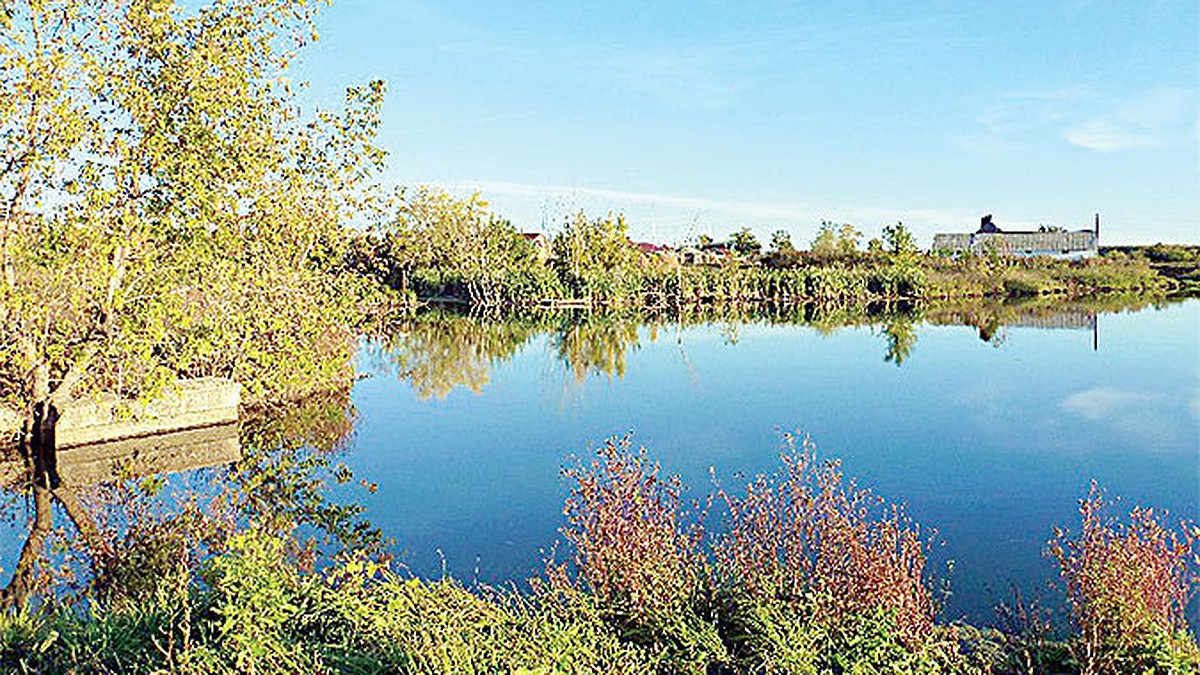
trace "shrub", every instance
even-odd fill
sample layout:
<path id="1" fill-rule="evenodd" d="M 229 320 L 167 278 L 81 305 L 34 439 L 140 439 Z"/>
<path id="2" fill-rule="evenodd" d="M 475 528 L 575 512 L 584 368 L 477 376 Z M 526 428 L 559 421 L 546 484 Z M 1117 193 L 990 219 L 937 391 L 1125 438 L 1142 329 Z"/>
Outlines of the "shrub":
<path id="1" fill-rule="evenodd" d="M 805 439 L 798 448 L 793 436 L 785 436 L 782 472 L 774 477 L 758 476 L 740 498 L 720 488 L 718 496 L 729 508 L 729 531 L 716 542 L 716 559 L 722 583 L 734 593 L 744 593 L 753 598 L 778 599 L 812 612 L 814 622 L 833 625 L 878 611 L 889 617 L 896 639 L 914 650 L 924 645 L 932 634 L 934 615 L 933 601 L 924 576 L 925 554 L 920 528 L 906 517 L 899 506 L 892 506 L 852 481 L 845 481 L 836 462 L 817 463 L 813 446 Z"/>
<path id="2" fill-rule="evenodd" d="M 714 627 L 697 613 L 704 596 L 704 563 L 698 545 L 702 535 L 698 527 L 686 534 L 680 526 L 679 508 L 681 487 L 677 476 L 659 478 L 659 464 L 650 461 L 644 448 L 632 452 L 630 437 L 607 440 L 590 465 L 563 471 L 575 483 L 563 511 L 569 522 L 562 532 L 575 549 L 575 561 L 582 586 L 594 595 L 602 616 L 619 628 L 623 636 L 638 644 L 657 643 L 697 665 L 722 658 L 723 647 Z"/>
<path id="3" fill-rule="evenodd" d="M 1078 632 L 1074 647 L 1082 670 L 1091 673 L 1118 673 L 1166 668 L 1173 672 L 1200 668 L 1200 649 L 1187 630 L 1185 610 L 1197 582 L 1200 559 L 1195 553 L 1198 530 L 1183 522 L 1179 531 L 1164 528 L 1152 509 L 1133 508 L 1127 524 L 1109 517 L 1103 493 L 1094 482 L 1086 498 L 1080 500 L 1081 531 L 1075 539 L 1057 527 L 1047 553 L 1056 561 L 1065 584 L 1071 618 Z"/>

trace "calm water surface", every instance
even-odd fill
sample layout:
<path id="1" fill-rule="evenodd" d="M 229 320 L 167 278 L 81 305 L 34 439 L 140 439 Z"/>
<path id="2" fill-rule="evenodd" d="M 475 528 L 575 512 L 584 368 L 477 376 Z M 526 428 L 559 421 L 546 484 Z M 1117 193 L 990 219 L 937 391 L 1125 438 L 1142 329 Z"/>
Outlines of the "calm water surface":
<path id="1" fill-rule="evenodd" d="M 797 323 L 740 320 L 678 323 L 563 315 L 499 322 L 446 314 L 424 314 L 387 339 L 364 343 L 358 361 L 363 376 L 350 393 L 291 409 L 288 419 L 252 421 L 207 445 L 210 457 L 167 437 L 138 441 L 118 454 L 148 471 L 176 471 L 163 479 L 177 493 L 233 491 L 249 514 L 286 512 L 311 521 L 316 498 L 334 506 L 361 503 L 400 561 L 419 576 L 453 575 L 468 582 L 519 583 L 538 572 L 559 536 L 566 485 L 559 471 L 609 437 L 630 433 L 701 499 L 711 493 L 713 477 L 734 488 L 747 476 L 776 469 L 782 431 L 799 431 L 812 437 L 822 457 L 842 459 L 846 473 L 890 500 L 905 502 L 911 516 L 946 542 L 933 552 L 932 570 L 941 574 L 954 561 L 947 615 L 986 622 L 1014 584 L 1028 596 L 1045 592 L 1055 572 L 1042 550 L 1054 524 L 1076 527 L 1075 505 L 1093 479 L 1124 501 L 1168 509 L 1176 516 L 1200 521 L 1200 301 L 1192 301 L 1120 314 L 1085 311 L 1035 318 L 1003 308 L 926 312 L 925 323 L 893 313 L 887 319 L 801 314 Z M 27 492 L 10 488 L 0 492 L 0 569 L 7 581 L 27 540 L 33 511 Z M 335 482 L 337 463 L 348 464 L 356 480 Z M 61 509 L 55 505 L 54 526 L 73 536 Z"/>
<path id="2" fill-rule="evenodd" d="M 561 332 L 515 331 L 483 338 L 461 327 L 424 325 L 388 346 L 366 343 L 359 364 L 368 375 L 352 391 L 358 421 L 344 461 L 379 490 L 363 499 L 370 520 L 396 541 L 395 549 L 413 572 L 494 583 L 521 580 L 536 572 L 563 522 L 561 467 L 608 437 L 630 432 L 701 498 L 711 489 L 710 470 L 727 486 L 742 476 L 776 469 L 781 430 L 799 430 L 811 436 L 823 457 L 842 459 L 846 472 L 888 499 L 905 502 L 912 518 L 937 530 L 945 544 L 935 554 L 937 571 L 954 560 L 948 614 L 988 620 L 992 604 L 1008 597 L 1010 584 L 1037 595 L 1055 574 L 1042 552 L 1054 524 L 1074 526 L 1076 504 L 1093 478 L 1126 504 L 1154 505 L 1180 517 L 1200 520 L 1200 300 L 1157 309 L 1103 315 L 1092 319 L 994 327 L 919 325 L 908 331 L 908 353 L 898 365 L 883 327 L 862 326 L 823 332 L 804 325 L 724 324 L 611 328 L 602 347 L 584 345 Z"/>

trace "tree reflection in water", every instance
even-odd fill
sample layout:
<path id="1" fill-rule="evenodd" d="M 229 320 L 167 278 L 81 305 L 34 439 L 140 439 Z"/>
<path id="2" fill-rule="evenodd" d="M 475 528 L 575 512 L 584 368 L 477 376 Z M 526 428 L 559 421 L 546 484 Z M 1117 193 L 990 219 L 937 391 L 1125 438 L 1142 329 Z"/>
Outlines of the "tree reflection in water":
<path id="1" fill-rule="evenodd" d="M 337 459 L 354 425 L 347 390 L 317 397 L 274 411 L 258 411 L 241 425 L 224 425 L 47 452 L 10 447 L 0 463 L 10 521 L 19 522 L 26 513 L 26 533 L 11 576 L 0 592 L 0 606 L 15 607 L 38 601 L 71 602 L 86 595 L 116 602 L 138 600 L 138 594 L 160 586 L 163 578 L 186 578 L 207 556 L 222 550 L 230 535 L 247 528 L 289 535 L 297 559 L 311 564 L 349 550 L 383 556 L 383 537 L 362 517 L 362 506 L 330 499 L 329 483 L 353 479 Z"/>
<path id="2" fill-rule="evenodd" d="M 232 533 L 250 528 L 288 535 L 296 559 L 314 566 L 347 549 L 385 557 L 386 549 L 381 532 L 364 519 L 361 505 L 331 498 L 330 484 L 356 480 L 338 459 L 354 426 L 349 389 L 274 410 L 255 411 L 240 427 L 204 429 L 56 453 L 10 450 L 0 456 L 1 505 L 12 523 L 23 523 L 23 537 L 10 574 L 0 591 L 0 605 L 21 606 L 40 598 L 67 601 L 92 592 L 114 601 L 161 585 L 149 581 L 165 578 L 189 579 L 188 571 L 225 545 Z M 435 310 L 411 317 L 389 334 L 375 339 L 363 357 L 410 383 L 420 398 L 441 398 L 460 386 L 478 393 L 490 382 L 492 368 L 509 360 L 535 338 L 544 335 L 552 358 L 575 383 L 593 376 L 625 377 L 631 352 L 656 339 L 663 327 L 774 325 L 801 325 L 828 334 L 847 326 L 870 327 L 885 341 L 883 360 L 901 366 L 914 354 L 921 324 L 974 326 L 987 341 L 1001 340 L 1005 325 L 1096 329 L 1096 313 L 1140 309 L 1146 301 L 1108 297 L 1098 301 L 1034 298 L 1019 302 L 975 300 L 967 304 L 737 306 L 721 308 L 677 308 L 665 312 L 616 314 L 552 311 L 492 317 Z M 680 340 L 681 358 L 692 368 Z"/>
<path id="3" fill-rule="evenodd" d="M 826 336 L 848 327 L 871 327 L 884 341 L 882 360 L 900 366 L 914 354 L 921 324 L 974 326 L 982 339 L 998 345 L 1003 341 L 1006 326 L 1034 326 L 1064 328 L 1096 328 L 1096 313 L 1140 309 L 1150 302 L 1140 297 L 1108 297 L 1097 299 L 1034 298 L 1015 300 L 972 299 L 968 302 L 886 303 L 735 304 L 724 306 L 675 307 L 669 310 L 616 312 L 530 309 L 511 313 L 470 313 L 439 309 L 418 313 L 387 334 L 373 337 L 366 358 L 376 368 L 408 382 L 421 399 L 441 399 L 460 386 L 478 394 L 491 382 L 493 368 L 510 360 L 537 336 L 547 336 L 553 358 L 577 384 L 592 375 L 622 378 L 627 371 L 629 354 L 639 348 L 646 337 L 653 343 L 662 327 L 683 328 L 706 325 L 718 326 L 727 344 L 736 345 L 746 324 L 807 326 Z"/>

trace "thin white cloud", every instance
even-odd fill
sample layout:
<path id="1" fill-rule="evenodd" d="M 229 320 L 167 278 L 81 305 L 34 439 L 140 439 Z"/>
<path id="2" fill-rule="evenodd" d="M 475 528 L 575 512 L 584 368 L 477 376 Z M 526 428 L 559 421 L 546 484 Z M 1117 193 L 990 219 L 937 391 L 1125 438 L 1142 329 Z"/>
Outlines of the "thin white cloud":
<path id="1" fill-rule="evenodd" d="M 1189 131 L 1197 122 L 1194 91 L 1177 87 L 1159 87 L 1142 91 L 1127 97 L 1107 112 L 1070 126 L 1064 131 L 1063 138 L 1075 146 L 1099 152 L 1114 152 L 1138 148 L 1169 145 L 1180 137 L 1186 137 Z"/>
<path id="2" fill-rule="evenodd" d="M 1154 141 L 1148 136 L 1117 127 L 1113 123 L 1103 119 L 1096 119 L 1065 130 L 1064 137 L 1068 142 L 1079 147 L 1100 152 L 1113 152 L 1152 145 Z"/>
<path id="3" fill-rule="evenodd" d="M 486 195 L 505 195 L 536 199 L 542 202 L 555 201 L 603 211 L 628 212 L 644 207 L 673 212 L 684 220 L 699 214 L 710 217 L 720 217 L 722 225 L 732 222 L 770 222 L 814 226 L 823 219 L 868 224 L 884 223 L 902 220 L 907 224 L 945 225 L 972 221 L 976 214 L 948 209 L 916 209 L 903 211 L 860 205 L 841 205 L 819 206 L 803 202 L 751 201 L 713 197 L 702 197 L 565 185 L 548 185 L 486 180 L 471 182 L 461 182 L 446 186 L 453 191 L 480 191 Z"/>
<path id="4" fill-rule="evenodd" d="M 1196 91 L 1187 88 L 1164 86 L 1132 92 L 1102 94 L 1085 85 L 1072 85 L 1059 88 L 998 92 L 976 116 L 973 127 L 955 134 L 954 141 L 964 150 L 981 154 L 1004 154 L 1034 143 L 1041 144 L 1052 134 L 1074 146 L 1097 152 L 1110 153 L 1140 148 L 1168 146 L 1194 135 L 1194 128 L 1198 121 L 1196 115 Z"/>
<path id="5" fill-rule="evenodd" d="M 611 54 L 602 58 L 583 58 L 578 66 L 585 76 L 603 82 L 624 92 L 650 97 L 669 104 L 685 107 L 718 109 L 730 106 L 743 88 L 735 73 L 731 72 L 731 63 L 736 62 L 739 49 L 727 47 L 688 47 L 640 49 L 613 49 Z"/>
<path id="6" fill-rule="evenodd" d="M 1118 107 L 1115 113 L 1117 119 L 1138 127 L 1149 128 L 1172 126 L 1195 118 L 1193 107 L 1194 93 L 1187 89 L 1176 87 L 1160 87 L 1147 91 Z"/>
<path id="7" fill-rule="evenodd" d="M 1125 412 L 1131 408 L 1150 402 L 1152 397 L 1140 393 L 1106 387 L 1099 387 L 1078 392 L 1067 397 L 1059 404 L 1062 410 L 1076 414 L 1093 421 L 1109 418 Z"/>

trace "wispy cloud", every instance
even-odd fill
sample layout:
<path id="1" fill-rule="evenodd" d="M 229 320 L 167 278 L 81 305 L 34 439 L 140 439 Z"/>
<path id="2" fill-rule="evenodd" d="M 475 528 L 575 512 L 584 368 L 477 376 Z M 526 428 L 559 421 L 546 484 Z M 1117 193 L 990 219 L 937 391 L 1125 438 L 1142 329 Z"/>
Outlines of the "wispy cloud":
<path id="1" fill-rule="evenodd" d="M 902 219 L 908 225 L 929 225 L 965 222 L 976 216 L 972 213 L 950 209 L 930 208 L 901 211 L 866 205 L 819 205 L 795 201 L 755 201 L 707 196 L 694 196 L 555 184 L 537 184 L 487 180 L 458 182 L 445 186 L 453 191 L 461 192 L 478 190 L 487 195 L 502 195 L 518 197 L 543 203 L 557 203 L 587 210 L 624 212 L 630 215 L 653 211 L 660 217 L 650 219 L 686 222 L 691 219 L 712 220 L 722 223 L 739 222 L 751 225 L 765 223 L 812 226 L 824 219 L 872 224 Z"/>
<path id="2" fill-rule="evenodd" d="M 611 54 L 600 58 L 591 57 L 582 59 L 578 65 L 581 75 L 600 82 L 624 92 L 653 98 L 661 102 L 680 107 L 720 109 L 730 106 L 743 88 L 734 66 L 738 53 L 750 50 L 751 46 L 720 46 L 680 47 L 668 48 L 659 47 L 635 49 L 626 47 L 611 50 Z"/>
<path id="3" fill-rule="evenodd" d="M 1126 411 L 1131 407 L 1141 405 L 1152 400 L 1148 395 L 1112 388 L 1099 387 L 1077 392 L 1066 397 L 1060 404 L 1061 409 L 1076 414 L 1093 421 L 1104 419 Z"/>
<path id="4" fill-rule="evenodd" d="M 1102 94 L 1090 86 L 1073 85 L 1050 89 L 1001 92 L 976 116 L 974 128 L 955 135 L 955 142 L 964 149 L 981 154 L 997 154 L 1021 148 L 1030 143 L 1043 143 L 1053 135 L 1074 146 L 1098 152 L 1110 153 L 1140 148 L 1166 146 L 1194 133 L 1196 119 L 1196 92 L 1180 87 L 1158 87 L 1120 95 Z"/>
<path id="5" fill-rule="evenodd" d="M 1068 127 L 1063 134 L 1064 139 L 1076 146 L 1100 152 L 1114 152 L 1136 148 L 1167 145 L 1178 136 L 1186 134 L 1196 124 L 1195 92 L 1177 87 L 1161 87 L 1140 92 L 1104 113 Z"/>
<path id="6" fill-rule="evenodd" d="M 1122 128 L 1105 119 L 1096 119 L 1068 129 L 1064 132 L 1064 138 L 1070 143 L 1079 147 L 1100 152 L 1112 152 L 1153 145 L 1153 139 L 1146 135 Z"/>
<path id="7" fill-rule="evenodd" d="M 1066 120 L 1070 110 L 1077 108 L 1094 95 L 1090 88 L 1082 85 L 1072 85 L 1057 88 L 1008 91 L 995 94 L 976 115 L 973 128 L 955 135 L 954 141 L 963 149 L 980 154 L 996 155 L 1017 149 L 1030 133 L 1043 133 Z"/>

